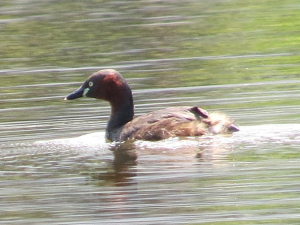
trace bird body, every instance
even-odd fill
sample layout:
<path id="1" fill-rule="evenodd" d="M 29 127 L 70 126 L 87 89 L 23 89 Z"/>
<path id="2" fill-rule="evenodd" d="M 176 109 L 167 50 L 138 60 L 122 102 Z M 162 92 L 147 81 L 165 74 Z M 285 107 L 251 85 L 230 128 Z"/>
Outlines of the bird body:
<path id="1" fill-rule="evenodd" d="M 70 100 L 82 97 L 91 97 L 108 101 L 111 106 L 111 113 L 106 130 L 106 137 L 111 141 L 140 140 L 159 140 L 177 136 L 200 136 L 208 134 L 228 134 L 239 130 L 234 124 L 232 120 L 222 113 L 212 113 L 208 114 L 205 110 L 197 107 L 173 107 L 157 110 L 134 118 L 134 109 L 132 93 L 130 88 L 126 81 L 117 71 L 110 69 L 101 70 L 91 75 L 83 84 L 80 88 L 66 97 L 65 100 Z"/>

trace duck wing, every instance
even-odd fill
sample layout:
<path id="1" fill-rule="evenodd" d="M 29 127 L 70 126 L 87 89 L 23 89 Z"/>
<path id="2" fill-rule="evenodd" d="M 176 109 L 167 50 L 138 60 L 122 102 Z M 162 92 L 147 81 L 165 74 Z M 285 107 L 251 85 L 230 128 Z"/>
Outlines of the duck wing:
<path id="1" fill-rule="evenodd" d="M 172 107 L 168 108 L 154 111 L 136 118 L 124 125 L 120 133 L 120 140 L 134 139 L 151 140 L 158 140 L 165 139 L 170 137 L 179 136 L 200 136 L 205 134 L 207 125 L 204 119 L 208 118 L 208 113 L 204 110 L 200 108 L 196 107 Z"/>

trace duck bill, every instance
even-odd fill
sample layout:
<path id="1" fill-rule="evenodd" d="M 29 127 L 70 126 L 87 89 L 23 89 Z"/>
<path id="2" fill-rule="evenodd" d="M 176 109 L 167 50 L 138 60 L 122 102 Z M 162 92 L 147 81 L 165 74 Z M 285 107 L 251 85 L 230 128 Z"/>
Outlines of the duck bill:
<path id="1" fill-rule="evenodd" d="M 81 87 L 75 91 L 67 96 L 64 100 L 71 100 L 76 99 L 82 97 L 83 97 L 84 93 L 84 89 Z"/>

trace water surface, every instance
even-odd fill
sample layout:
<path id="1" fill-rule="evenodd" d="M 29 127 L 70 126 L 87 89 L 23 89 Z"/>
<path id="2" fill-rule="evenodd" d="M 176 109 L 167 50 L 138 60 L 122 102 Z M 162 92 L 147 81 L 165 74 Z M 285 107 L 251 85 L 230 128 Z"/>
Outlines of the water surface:
<path id="1" fill-rule="evenodd" d="M 229 1 L 25 1 L 4 1 L 0 3 L 1 76 L 0 99 L 0 178 L 0 224 L 298 224 L 300 220 L 299 193 L 299 143 L 300 119 L 299 106 L 299 31 L 299 5 L 297 1 Z M 175 138 L 156 142 L 138 141 L 134 143 L 106 143 L 104 133 L 110 110 L 108 103 L 86 98 L 65 102 L 63 98 L 78 87 L 91 73 L 103 68 L 113 68 L 121 72 L 133 89 L 136 116 L 169 106 L 197 105 L 209 111 L 223 111 L 239 123 L 241 131 L 229 137 L 220 136 L 193 138 Z"/>

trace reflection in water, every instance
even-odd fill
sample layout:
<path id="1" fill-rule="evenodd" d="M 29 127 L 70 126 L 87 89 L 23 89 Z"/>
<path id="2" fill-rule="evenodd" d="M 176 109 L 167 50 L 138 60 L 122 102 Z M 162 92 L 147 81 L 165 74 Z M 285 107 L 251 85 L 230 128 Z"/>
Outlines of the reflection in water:
<path id="1" fill-rule="evenodd" d="M 36 141 L 34 145 L 46 150 L 53 149 L 57 152 L 71 152 L 79 159 L 83 158 L 86 161 L 97 162 L 95 163 L 83 165 L 77 167 L 79 173 L 89 176 L 95 180 L 112 182 L 117 185 L 131 185 L 131 178 L 135 177 L 137 166 L 142 164 L 151 162 L 159 166 L 170 163 L 178 166 L 182 164 L 183 168 L 187 166 L 191 163 L 196 163 L 207 162 L 218 165 L 224 160 L 231 149 L 232 142 L 227 140 L 231 137 L 219 136 L 208 136 L 185 138 L 172 138 L 160 141 L 153 142 L 145 141 L 129 141 L 117 143 L 106 143 L 104 132 L 97 132 L 74 138 L 49 140 L 49 141 Z M 98 162 L 104 163 L 104 166 L 99 167 Z"/>
<path id="2" fill-rule="evenodd" d="M 126 141 L 128 142 L 116 143 L 109 149 L 113 152 L 114 156 L 114 164 L 118 165 L 123 164 L 125 164 L 129 162 L 134 162 L 137 158 L 138 157 L 136 151 L 134 147 L 134 142 L 130 141 Z"/>
<path id="3" fill-rule="evenodd" d="M 287 146 L 291 143 L 295 144 L 300 142 L 296 134 L 300 132 L 300 125 L 270 125 L 241 127 L 241 131 L 230 137 L 217 136 L 181 139 L 176 138 L 155 142 L 140 141 L 120 144 L 112 143 L 105 143 L 104 132 L 98 132 L 74 138 L 38 141 L 33 144 L 27 143 L 5 147 L 2 153 L 3 159 L 1 163 L 3 179 L 0 186 L 2 195 L 1 208 L 7 210 L 3 215 L 8 218 L 13 214 L 23 217 L 23 213 L 31 212 L 32 219 L 26 219 L 31 223 L 42 214 L 41 222 L 48 222 L 49 214 L 56 217 L 56 221 L 65 222 L 68 215 L 77 215 L 77 221 L 85 221 L 87 215 L 93 215 L 93 223 L 111 223 L 122 222 L 147 224 L 151 220 L 161 223 L 174 224 L 174 221 L 191 222 L 197 222 L 200 216 L 205 222 L 220 222 L 234 214 L 236 221 L 248 214 L 247 218 L 255 216 L 259 219 L 265 219 L 264 214 L 258 215 L 248 207 L 274 207 L 280 211 L 281 201 L 277 202 L 273 195 L 275 189 L 283 191 L 277 191 L 281 199 L 291 199 L 294 194 L 298 194 L 297 186 L 299 182 L 294 173 L 297 169 L 298 163 L 290 158 L 279 160 L 286 165 L 281 167 L 279 176 L 277 155 L 282 155 L 282 150 L 274 146 Z M 270 159 L 255 162 L 255 157 L 266 154 L 268 150 Z M 248 158 L 252 151 L 256 151 L 250 163 Z M 296 207 L 293 202 L 289 202 L 289 207 Z M 259 168 L 269 168 L 262 173 Z M 218 208 L 218 218 L 213 215 Z M 12 201 L 11 195 L 16 196 Z"/>
<path id="4" fill-rule="evenodd" d="M 96 180 L 103 180 L 115 183 L 117 186 L 122 185 L 128 185 L 132 183 L 128 180 L 131 178 L 135 176 L 136 176 L 136 171 L 132 168 L 136 166 L 137 153 L 132 142 L 126 142 L 124 143 L 116 143 L 110 146 L 109 149 L 112 153 L 114 157 L 113 161 L 110 163 L 111 171 L 108 170 L 106 173 L 99 173 L 96 171 L 92 174 L 92 178 Z"/>
<path id="5" fill-rule="evenodd" d="M 230 136 L 210 136 L 179 138 L 177 137 L 155 142 L 143 141 L 131 141 L 119 143 L 105 143 L 104 132 L 97 132 L 75 138 L 63 139 L 59 139 L 48 141 L 39 141 L 34 144 L 38 146 L 44 146 L 44 148 L 54 148 L 58 151 L 69 149 L 70 152 L 76 153 L 78 158 L 84 157 L 87 161 L 96 162 L 96 164 L 90 164 L 82 165 L 78 173 L 88 176 L 93 180 L 101 182 L 106 182 L 113 183 L 117 186 L 122 185 L 132 185 L 132 179 L 138 175 L 140 166 L 145 166 L 154 163 L 158 168 L 164 165 L 172 165 L 183 170 L 190 170 L 190 165 L 192 164 L 201 166 L 203 164 L 218 169 L 228 167 L 228 163 L 227 156 L 234 153 L 235 148 L 243 146 L 244 150 L 255 148 L 261 148 L 265 145 L 275 145 L 300 144 L 300 140 L 298 134 L 300 131 L 300 125 L 296 124 L 272 124 L 274 125 L 246 126 L 241 127 L 241 131 Z M 99 160 L 106 165 L 103 168 L 98 165 Z"/>

